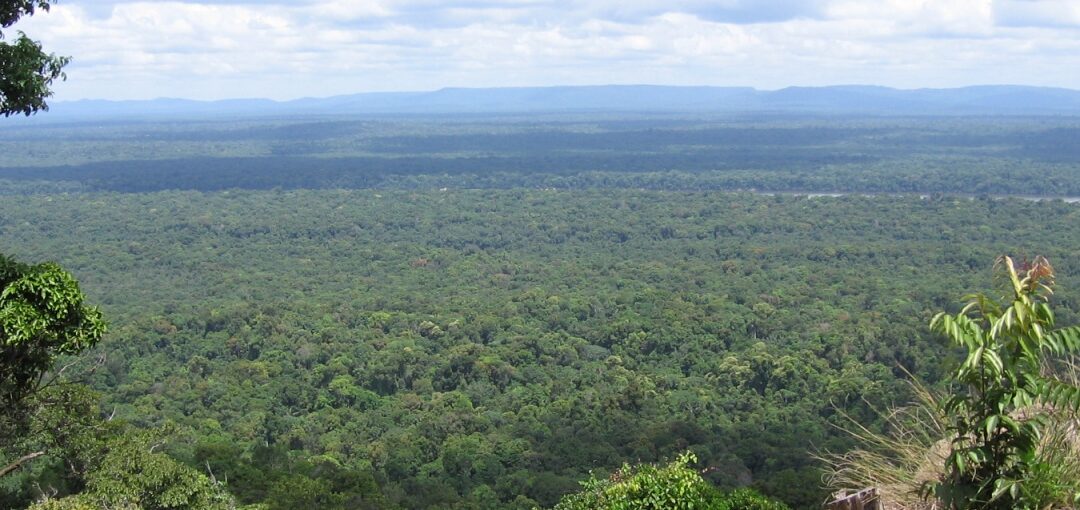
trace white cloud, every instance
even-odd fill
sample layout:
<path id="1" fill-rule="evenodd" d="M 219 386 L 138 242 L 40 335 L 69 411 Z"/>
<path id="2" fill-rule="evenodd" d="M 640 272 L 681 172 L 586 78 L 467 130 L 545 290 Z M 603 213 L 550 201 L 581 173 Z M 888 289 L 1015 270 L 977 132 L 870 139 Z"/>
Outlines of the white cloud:
<path id="1" fill-rule="evenodd" d="M 338 21 L 350 21 L 385 18 L 392 16 L 394 12 L 391 8 L 381 2 L 370 0 L 327 0 L 302 7 L 313 17 Z"/>
<path id="2" fill-rule="evenodd" d="M 825 11 L 830 19 L 887 21 L 892 26 L 894 31 L 904 33 L 920 33 L 958 35 L 989 35 L 994 29 L 992 0 L 883 0 L 877 1 L 855 0 L 838 0 L 829 5 Z"/>
<path id="3" fill-rule="evenodd" d="M 431 89 L 446 86 L 485 86 L 628 83 L 748 85 L 766 88 L 841 83 L 871 83 L 907 87 L 1007 82 L 1080 87 L 1080 18 L 1080 2 L 1073 0 L 833 0 L 829 1 L 749 0 L 585 0 L 571 4 L 554 0 L 470 0 L 454 3 L 432 0 L 300 0 L 287 3 L 144 1 L 64 3 L 16 27 L 43 41 L 49 50 L 76 57 L 69 70 L 70 81 L 56 87 L 60 100 L 85 97 L 134 98 L 169 96 L 206 98 L 255 96 L 283 98 L 376 90 Z"/>

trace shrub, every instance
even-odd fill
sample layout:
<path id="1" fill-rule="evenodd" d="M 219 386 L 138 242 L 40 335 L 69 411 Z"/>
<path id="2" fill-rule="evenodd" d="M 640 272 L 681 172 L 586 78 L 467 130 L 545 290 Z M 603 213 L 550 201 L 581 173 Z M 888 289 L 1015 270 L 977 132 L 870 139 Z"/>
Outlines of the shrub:
<path id="1" fill-rule="evenodd" d="M 697 460 L 692 453 L 686 452 L 671 463 L 663 467 L 647 464 L 635 466 L 625 465 L 606 479 L 591 478 L 582 483 L 583 491 L 566 496 L 555 506 L 555 510 L 783 510 L 788 508 L 781 503 L 770 500 L 749 489 L 740 489 L 724 495 L 689 466 Z"/>

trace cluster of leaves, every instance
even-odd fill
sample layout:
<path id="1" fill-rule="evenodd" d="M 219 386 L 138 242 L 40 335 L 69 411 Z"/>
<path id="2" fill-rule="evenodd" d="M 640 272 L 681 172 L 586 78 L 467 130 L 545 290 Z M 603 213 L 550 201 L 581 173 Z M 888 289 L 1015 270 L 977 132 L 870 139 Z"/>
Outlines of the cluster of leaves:
<path id="1" fill-rule="evenodd" d="M 331 456 L 318 456 L 302 458 L 292 455 L 285 445 L 258 445 L 249 453 L 235 443 L 217 440 L 204 440 L 196 447 L 193 458 L 195 465 L 209 469 L 234 494 L 243 500 L 261 502 L 267 510 L 287 510 L 296 508 L 351 509 L 385 508 L 387 503 L 370 469 L 364 470 L 344 466 Z"/>
<path id="2" fill-rule="evenodd" d="M 98 309 L 83 304 L 84 297 L 73 277 L 54 263 L 31 265 L 22 264 L 0 254 L 0 405 L 9 412 L 17 407 L 19 402 L 38 387 L 40 379 L 53 364 L 57 356 L 74 354 L 95 346 L 105 330 L 105 324 Z"/>
<path id="3" fill-rule="evenodd" d="M 749 489 L 739 489 L 726 493 L 720 491 L 690 467 L 698 461 L 692 453 L 686 452 L 665 467 L 648 464 L 633 466 L 625 464 L 605 479 L 592 478 L 581 483 L 584 490 L 564 497 L 553 510 L 787 510 L 788 506 L 764 497 Z"/>
<path id="4" fill-rule="evenodd" d="M 162 452 L 154 452 L 154 443 L 160 435 L 137 431 L 128 431 L 109 438 L 97 444 L 99 458 L 86 465 L 85 488 L 73 496 L 47 499 L 31 506 L 30 510 L 73 510 L 109 508 L 120 508 L 136 510 L 181 509 L 202 510 L 230 510 L 236 508 L 233 497 L 223 487 L 196 470 L 178 462 Z"/>

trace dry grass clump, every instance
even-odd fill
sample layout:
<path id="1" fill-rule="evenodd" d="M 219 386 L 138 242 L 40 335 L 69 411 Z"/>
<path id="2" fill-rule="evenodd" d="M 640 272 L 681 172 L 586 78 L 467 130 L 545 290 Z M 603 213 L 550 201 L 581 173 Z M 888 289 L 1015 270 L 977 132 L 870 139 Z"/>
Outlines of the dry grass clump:
<path id="1" fill-rule="evenodd" d="M 825 486 L 834 491 L 852 491 L 876 487 L 886 510 L 936 510 L 944 507 L 939 501 L 921 498 L 920 489 L 924 484 L 941 478 L 949 451 L 950 434 L 947 430 L 947 418 L 941 410 L 940 397 L 920 383 L 912 382 L 911 386 L 915 397 L 912 404 L 882 412 L 887 427 L 884 433 L 875 432 L 849 418 L 850 426 L 843 429 L 862 445 L 854 450 L 841 454 L 825 452 L 816 456 L 825 466 Z M 1036 406 L 1020 415 L 1042 413 L 1049 418 L 1039 445 L 1039 456 L 1045 469 L 1032 475 L 1034 480 L 1046 491 L 1057 494 L 1060 503 L 1051 508 L 1076 508 L 1080 494 L 1080 417 L 1072 410 L 1060 410 L 1045 406 Z M 1073 384 L 1080 382 L 1080 368 L 1074 363 L 1065 363 L 1053 370 L 1055 377 Z"/>
<path id="2" fill-rule="evenodd" d="M 859 442 L 861 447 L 843 454 L 825 453 L 817 456 L 825 465 L 826 474 L 824 480 L 827 487 L 835 491 L 876 487 L 887 510 L 922 510 L 940 508 L 932 501 L 926 501 L 919 494 L 920 487 L 926 482 L 936 480 L 942 475 L 949 450 L 945 417 L 941 412 L 937 397 L 927 388 L 917 383 L 911 384 L 915 399 L 912 404 L 883 412 L 886 425 L 886 433 L 877 433 L 850 419 L 851 426 L 843 429 Z"/>

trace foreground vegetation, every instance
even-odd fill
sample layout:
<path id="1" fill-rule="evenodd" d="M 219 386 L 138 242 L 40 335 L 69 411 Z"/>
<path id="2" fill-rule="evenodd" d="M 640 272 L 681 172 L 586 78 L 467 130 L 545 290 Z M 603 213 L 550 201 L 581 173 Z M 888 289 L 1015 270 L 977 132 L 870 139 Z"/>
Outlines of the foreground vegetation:
<path id="1" fill-rule="evenodd" d="M 1013 509 L 1073 508 L 1080 499 L 1080 442 L 1076 436 L 1080 393 L 1074 356 L 1080 349 L 1080 326 L 1055 328 L 1055 316 L 1049 304 L 1055 282 L 1055 271 L 1044 257 L 1018 263 L 1005 255 L 996 262 L 1002 294 L 971 294 L 965 307 L 957 314 L 938 313 L 930 325 L 966 351 L 965 359 L 956 370 L 943 398 L 916 382 L 918 402 L 887 413 L 888 429 L 880 434 L 855 424 L 861 448 L 842 454 L 829 454 L 822 458 L 830 469 L 830 483 L 835 487 L 868 486 L 881 488 L 889 502 L 898 508 Z"/>
<path id="2" fill-rule="evenodd" d="M 685 510 L 788 510 L 785 505 L 765 498 L 750 489 L 737 489 L 727 493 L 720 492 L 693 469 L 692 465 L 697 460 L 693 454 L 687 453 L 668 465 L 660 467 L 648 464 L 635 466 L 625 464 L 606 479 L 591 478 L 583 482 L 581 491 L 564 497 L 553 510 L 629 510 L 633 509 L 648 510 L 656 509 Z"/>
<path id="3" fill-rule="evenodd" d="M 177 430 L 159 450 L 220 481 L 242 503 L 266 503 L 271 508 L 448 508 L 554 506 L 594 470 L 614 469 L 628 461 L 663 461 L 689 449 L 699 458 L 707 480 L 724 490 L 747 485 L 796 507 L 814 507 L 826 497 L 810 447 L 844 452 L 855 443 L 838 429 L 847 414 L 876 429 L 882 420 L 872 411 L 910 398 L 904 370 L 934 383 L 963 358 L 925 328 L 935 310 L 951 309 L 958 293 L 983 288 L 996 253 L 1043 253 L 1058 263 L 1062 292 L 1055 299 L 1059 324 L 1076 324 L 1075 276 L 1080 208 L 1060 202 L 878 197 L 809 198 L 708 193 L 546 191 L 233 190 L 226 192 L 93 193 L 30 196 L 0 203 L 3 250 L 22 260 L 54 259 L 74 273 L 113 325 L 98 350 L 108 360 L 87 378 L 102 393 L 105 414 L 145 429 L 170 424 Z M 43 461 L 5 486 L 9 506 L 25 505 L 61 466 Z"/>

